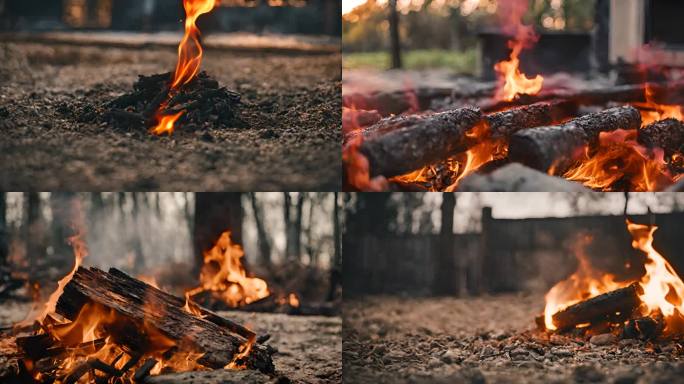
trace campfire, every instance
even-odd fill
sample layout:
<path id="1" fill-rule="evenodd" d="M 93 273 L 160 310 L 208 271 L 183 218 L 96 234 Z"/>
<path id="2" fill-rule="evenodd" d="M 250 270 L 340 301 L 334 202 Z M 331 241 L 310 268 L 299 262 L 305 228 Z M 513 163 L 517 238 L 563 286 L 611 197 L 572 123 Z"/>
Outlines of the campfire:
<path id="1" fill-rule="evenodd" d="M 653 340 L 660 338 L 679 338 L 684 331 L 684 307 L 681 302 L 684 297 L 684 283 L 666 259 L 653 246 L 653 233 L 657 230 L 657 226 L 638 224 L 627 220 L 627 227 L 632 237 L 632 246 L 645 254 L 644 273 L 638 281 L 617 281 L 615 275 L 603 273 L 592 268 L 591 264 L 583 253 L 578 253 L 579 263 L 577 271 L 567 279 L 560 282 L 550 289 L 545 298 L 546 302 L 544 314 L 537 319 L 537 324 L 543 331 L 555 333 L 569 333 L 586 336 L 592 336 L 602 334 L 611 334 L 619 338 Z"/>
<path id="2" fill-rule="evenodd" d="M 502 31 L 509 36 L 510 57 L 493 65 L 499 80 L 492 87 L 480 87 L 476 90 L 417 87 L 407 91 L 363 93 L 345 93 L 343 116 L 345 180 L 348 190 L 402 190 L 453 191 L 462 190 L 463 180 L 474 174 L 515 173 L 518 169 L 509 163 L 518 163 L 534 170 L 538 179 L 561 178 L 597 191 L 661 191 L 676 183 L 683 175 L 684 123 L 681 106 L 684 102 L 684 85 L 674 72 L 655 65 L 638 67 L 645 74 L 658 72 L 658 81 L 648 81 L 648 76 L 642 76 L 642 82 L 598 87 L 578 84 L 526 73 L 521 70 L 519 57 L 538 40 L 533 28 L 520 22 L 526 10 L 526 1 L 501 2 L 499 13 L 506 16 L 501 22 Z M 540 190 L 541 181 L 530 190 Z"/>
<path id="3" fill-rule="evenodd" d="M 197 19 L 200 15 L 210 12 L 216 5 L 216 0 L 183 0 L 186 15 L 185 26 L 185 33 L 178 47 L 178 60 L 175 72 L 146 76 L 139 76 L 139 80 L 133 85 L 134 90 L 113 100 L 106 106 L 103 115 L 106 121 L 121 129 L 140 129 L 145 126 L 153 135 L 172 135 L 177 126 L 182 126 L 189 131 L 209 127 L 224 127 L 231 123 L 237 122 L 237 109 L 240 102 L 240 95 L 219 85 L 219 83 L 200 70 L 203 52 L 200 40 L 200 32 L 196 24 Z M 86 111 L 83 118 L 88 119 L 93 117 L 91 111 Z"/>
<path id="4" fill-rule="evenodd" d="M 14 350 L 9 355 L 17 377 L 21 382 L 60 383 L 93 382 L 103 383 L 118 382 L 140 382 L 148 376 L 165 373 L 216 369 L 255 369 L 267 374 L 275 373 L 271 355 L 276 351 L 263 343 L 264 339 L 244 326 L 227 319 L 190 301 L 190 294 L 183 300 L 113 268 L 106 272 L 96 268 L 85 268 L 80 265 L 87 254 L 85 243 L 77 236 L 70 239 L 76 256 L 73 270 L 59 282 L 58 286 L 34 321 L 28 320 L 15 326 L 11 333 L 4 336 Z M 235 304 L 255 299 L 254 292 L 245 290 L 246 277 L 242 268 L 242 279 L 235 283 L 241 288 L 227 291 Z M 230 244 L 228 234 L 224 234 L 217 247 Z M 254 279 L 264 284 L 258 295 L 268 294 L 264 280 Z M 233 251 L 240 247 L 233 245 Z"/>
<path id="5" fill-rule="evenodd" d="M 200 285 L 186 292 L 186 307 L 193 308 L 192 300 L 198 300 L 212 307 L 222 307 L 254 309 L 270 299 L 271 309 L 276 310 L 283 310 L 291 313 L 299 307 L 299 299 L 295 293 L 272 295 L 265 280 L 255 277 L 249 277 L 241 261 L 244 252 L 241 246 L 232 242 L 230 231 L 226 231 L 221 234 L 214 247 L 204 253 L 204 261 L 200 274 Z"/>

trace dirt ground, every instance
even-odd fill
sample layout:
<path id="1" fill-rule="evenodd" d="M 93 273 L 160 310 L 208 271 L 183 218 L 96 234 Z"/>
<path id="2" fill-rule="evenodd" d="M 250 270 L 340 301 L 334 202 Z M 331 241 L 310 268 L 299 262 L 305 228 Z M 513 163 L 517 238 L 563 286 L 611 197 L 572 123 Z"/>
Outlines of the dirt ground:
<path id="1" fill-rule="evenodd" d="M 298 316 L 279 314 L 225 311 L 218 314 L 245 325 L 260 335 L 268 334 L 272 337 L 266 342 L 278 351 L 273 357 L 277 376 L 270 377 L 255 371 L 239 371 L 217 370 L 158 376 L 145 382 L 160 384 L 168 383 L 181 384 L 200 383 L 205 384 L 250 383 L 302 383 L 319 384 L 342 383 L 341 335 L 342 321 L 340 317 Z M 0 325 L 8 325 L 23 319 L 30 306 L 26 303 L 7 302 L 0 304 Z"/>
<path id="2" fill-rule="evenodd" d="M 684 375 L 682 344 L 671 341 L 654 343 L 631 340 L 614 340 L 603 345 L 596 345 L 585 340 L 558 336 L 551 336 L 534 331 L 534 317 L 542 311 L 543 295 L 501 295 L 466 299 L 446 298 L 408 299 L 397 297 L 376 297 L 345 301 L 343 327 L 343 362 L 345 383 L 620 383 L 671 383 L 682 382 Z"/>
<path id="3" fill-rule="evenodd" d="M 201 68 L 223 85 L 242 94 L 241 118 L 247 126 L 194 132 L 176 131 L 172 137 L 156 137 L 144 132 L 122 132 L 104 124 L 82 123 L 74 116 L 88 104 L 102 104 L 128 91 L 139 74 L 147 75 L 171 71 L 175 68 L 176 52 L 170 48 L 129 49 L 29 43 L 0 43 L 0 190 L 166 190 L 191 191 L 339 190 L 341 181 L 340 137 L 341 101 L 341 59 L 339 54 L 311 54 L 239 53 L 207 50 Z"/>

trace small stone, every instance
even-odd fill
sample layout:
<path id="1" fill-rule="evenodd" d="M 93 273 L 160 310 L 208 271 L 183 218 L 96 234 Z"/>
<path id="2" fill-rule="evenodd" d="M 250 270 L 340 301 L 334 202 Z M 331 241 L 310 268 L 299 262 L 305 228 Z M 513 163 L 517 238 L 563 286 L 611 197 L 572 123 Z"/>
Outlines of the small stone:
<path id="1" fill-rule="evenodd" d="M 431 357 L 428 362 L 428 368 L 432 368 L 433 369 L 438 367 L 442 365 L 442 362 L 438 359 L 434 357 Z"/>
<path id="2" fill-rule="evenodd" d="M 591 365 L 582 365 L 575 368 L 573 372 L 573 377 L 576 382 L 581 383 L 586 383 L 599 382 L 604 380 L 605 376 L 595 366 Z"/>
<path id="3" fill-rule="evenodd" d="M 447 364 L 457 363 L 463 360 L 462 359 L 462 358 L 456 351 L 452 350 L 447 350 L 441 357 L 442 361 Z"/>
<path id="4" fill-rule="evenodd" d="M 592 344 L 598 346 L 603 346 L 613 344 L 617 342 L 617 337 L 614 335 L 610 333 L 606 333 L 604 334 L 596 335 L 591 337 L 590 342 Z"/>
<path id="5" fill-rule="evenodd" d="M 565 348 L 553 347 L 551 350 L 551 354 L 552 354 L 558 357 L 571 357 L 575 354 L 570 350 Z"/>
<path id="6" fill-rule="evenodd" d="M 484 348 L 481 352 L 481 356 L 484 357 L 486 357 L 491 356 L 496 354 L 496 351 L 492 346 L 488 345 L 484 347 Z"/>
<path id="7" fill-rule="evenodd" d="M 517 348 L 513 350 L 509 353 L 509 354 L 512 360 L 525 360 L 529 355 L 528 351 L 522 348 Z"/>

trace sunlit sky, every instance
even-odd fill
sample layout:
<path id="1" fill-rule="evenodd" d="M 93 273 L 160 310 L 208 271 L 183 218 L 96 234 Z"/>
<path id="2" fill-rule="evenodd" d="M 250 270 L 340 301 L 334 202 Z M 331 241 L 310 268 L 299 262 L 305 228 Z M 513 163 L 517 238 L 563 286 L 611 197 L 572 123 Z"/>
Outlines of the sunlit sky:
<path id="1" fill-rule="evenodd" d="M 356 7 L 366 2 L 366 0 L 343 0 L 342 3 L 342 13 L 345 14 L 349 12 Z"/>

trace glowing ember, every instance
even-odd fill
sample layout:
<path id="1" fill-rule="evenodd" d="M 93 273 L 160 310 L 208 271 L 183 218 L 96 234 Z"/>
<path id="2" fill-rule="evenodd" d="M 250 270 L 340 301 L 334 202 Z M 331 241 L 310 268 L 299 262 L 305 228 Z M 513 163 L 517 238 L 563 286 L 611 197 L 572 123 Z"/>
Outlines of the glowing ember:
<path id="1" fill-rule="evenodd" d="M 185 34 L 179 45 L 178 52 L 178 60 L 167 101 L 161 104 L 159 111 L 165 106 L 172 95 L 178 88 L 190 82 L 199 72 L 203 51 L 199 40 L 200 32 L 196 25 L 197 18 L 201 15 L 209 12 L 216 6 L 217 0 L 184 0 L 183 2 L 186 15 L 185 26 Z M 172 135 L 174 128 L 174 124 L 178 118 L 183 114 L 180 112 L 171 116 L 158 116 L 159 121 L 157 125 L 150 130 L 155 135 L 167 134 Z"/>
<path id="2" fill-rule="evenodd" d="M 664 152 L 658 148 L 649 150 L 637 143 L 637 131 L 617 130 L 613 132 L 602 132 L 599 137 L 599 144 L 597 149 L 592 152 L 586 151 L 577 164 L 563 175 L 566 179 L 580 182 L 586 186 L 595 190 L 606 191 L 620 190 L 641 191 L 657 191 L 672 183 L 676 180 L 671 176 L 664 158 Z"/>
<path id="3" fill-rule="evenodd" d="M 538 37 L 535 33 L 532 26 L 526 26 L 522 24 L 522 18 L 528 8 L 528 4 L 527 0 L 510 1 L 500 2 L 499 6 L 500 10 L 499 14 L 505 18 L 503 26 L 503 30 L 514 35 L 513 39 L 508 41 L 508 46 L 512 51 L 509 60 L 505 60 L 495 64 L 494 68 L 499 77 L 500 85 L 495 94 L 495 99 L 509 101 L 513 100 L 517 95 L 522 94 L 534 95 L 540 92 L 544 80 L 542 76 L 538 75 L 531 79 L 526 77 L 520 70 L 519 55 L 524 48 L 528 48 L 537 41 Z"/>
<path id="4" fill-rule="evenodd" d="M 245 255 L 240 245 L 232 243 L 230 236 L 230 230 L 222 233 L 214 247 L 208 251 L 204 253 L 204 262 L 200 276 L 200 285 L 186 293 L 186 299 L 202 292 L 208 291 L 231 307 L 236 307 L 251 303 L 264 298 L 270 295 L 267 283 L 261 279 L 253 277 L 248 277 L 240 259 Z M 192 311 L 188 304 L 190 300 L 186 300 L 186 310 Z"/>

